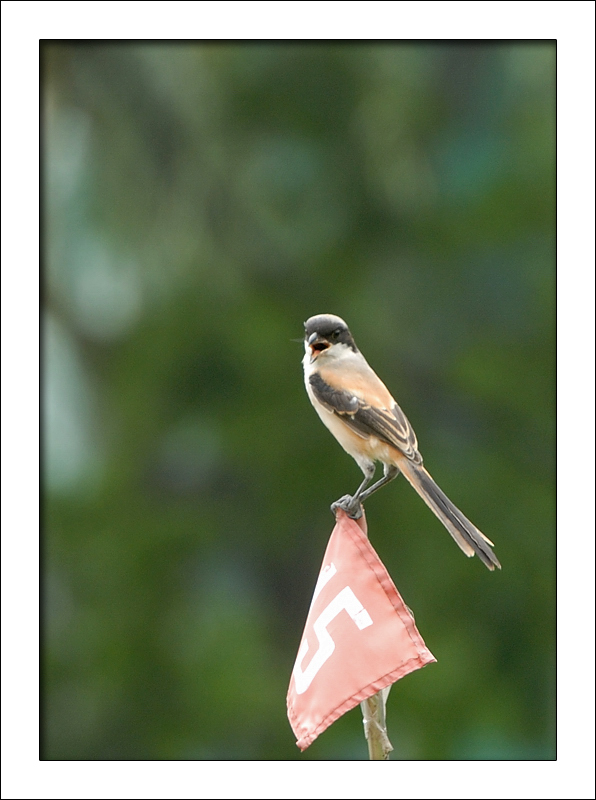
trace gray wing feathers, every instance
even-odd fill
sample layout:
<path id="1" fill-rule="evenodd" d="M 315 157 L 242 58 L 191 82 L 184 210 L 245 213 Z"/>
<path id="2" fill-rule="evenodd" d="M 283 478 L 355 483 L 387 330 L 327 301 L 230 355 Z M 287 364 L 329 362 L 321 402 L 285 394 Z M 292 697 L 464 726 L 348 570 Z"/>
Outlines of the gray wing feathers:
<path id="1" fill-rule="evenodd" d="M 347 391 L 335 389 L 326 382 L 319 374 L 315 373 L 308 380 L 317 399 L 329 410 L 340 416 L 356 433 L 364 438 L 373 436 L 395 447 L 414 463 L 421 464 L 423 459 L 417 449 L 417 441 L 414 431 L 402 410 L 395 403 L 391 410 L 372 407 L 356 396 Z"/>
<path id="2" fill-rule="evenodd" d="M 334 389 L 316 372 L 308 380 L 318 401 L 330 411 L 338 415 L 362 438 L 374 436 L 398 449 L 407 458 L 399 466 L 404 476 L 447 529 L 464 553 L 469 556 L 476 554 L 489 569 L 502 568 L 491 548 L 492 542 L 464 516 L 442 491 L 422 465 L 422 458 L 417 449 L 417 440 L 411 425 L 396 403 L 390 410 L 372 407 L 348 391 Z"/>

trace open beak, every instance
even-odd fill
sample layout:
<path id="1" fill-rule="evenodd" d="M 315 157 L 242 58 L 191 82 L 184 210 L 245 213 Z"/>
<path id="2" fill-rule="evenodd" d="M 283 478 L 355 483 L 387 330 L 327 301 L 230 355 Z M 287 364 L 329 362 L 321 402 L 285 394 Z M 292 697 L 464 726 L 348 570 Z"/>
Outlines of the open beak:
<path id="1" fill-rule="evenodd" d="M 316 332 L 315 332 L 308 338 L 307 343 L 310 348 L 311 352 L 311 363 L 317 358 L 319 354 L 330 347 L 330 345 L 328 341 L 322 337 Z"/>

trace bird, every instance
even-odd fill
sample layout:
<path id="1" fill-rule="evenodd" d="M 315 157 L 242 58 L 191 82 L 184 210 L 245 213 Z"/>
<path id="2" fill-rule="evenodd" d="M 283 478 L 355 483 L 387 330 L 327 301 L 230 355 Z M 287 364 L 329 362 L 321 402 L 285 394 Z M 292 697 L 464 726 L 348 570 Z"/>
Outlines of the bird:
<path id="1" fill-rule="evenodd" d="M 319 314 L 309 318 L 305 323 L 303 368 L 306 391 L 315 411 L 346 452 L 353 457 L 364 474 L 364 478 L 354 495 L 345 495 L 331 505 L 333 513 L 342 508 L 353 520 L 362 517 L 362 503 L 383 486 L 402 474 L 443 524 L 468 558 L 476 554 L 489 570 L 501 569 L 501 564 L 491 548 L 495 545 L 456 507 L 440 488 L 423 465 L 415 432 L 404 413 L 358 348 L 346 323 L 341 317 L 331 314 Z M 383 463 L 383 477 L 369 486 L 374 476 L 377 462 Z"/>

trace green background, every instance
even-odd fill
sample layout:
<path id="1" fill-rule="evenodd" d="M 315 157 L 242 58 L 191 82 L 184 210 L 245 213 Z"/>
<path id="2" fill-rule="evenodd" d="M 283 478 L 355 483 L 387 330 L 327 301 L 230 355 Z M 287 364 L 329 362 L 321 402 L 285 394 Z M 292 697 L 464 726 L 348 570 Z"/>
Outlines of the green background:
<path id="1" fill-rule="evenodd" d="M 42 758 L 78 760 L 145 759 L 366 759 L 360 710 L 350 711 L 300 755 L 286 717 L 285 696 L 312 592 L 333 521 L 328 504 L 360 483 L 360 471 L 319 422 L 304 392 L 301 369 L 303 320 L 320 312 L 339 313 L 412 422 L 428 469 L 454 502 L 494 541 L 503 572 L 490 574 L 476 558 L 469 560 L 402 478 L 367 503 L 369 534 L 438 662 L 394 685 L 388 703 L 389 733 L 398 759 L 551 759 L 555 758 L 554 564 L 555 43 L 496 43 L 42 43 L 43 337 L 43 583 Z"/>

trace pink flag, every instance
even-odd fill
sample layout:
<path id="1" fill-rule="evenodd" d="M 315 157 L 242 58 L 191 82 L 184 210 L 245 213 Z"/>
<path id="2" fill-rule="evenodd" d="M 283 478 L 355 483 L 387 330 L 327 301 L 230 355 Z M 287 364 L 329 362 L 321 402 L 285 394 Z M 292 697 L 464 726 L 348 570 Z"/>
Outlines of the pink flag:
<path id="1" fill-rule="evenodd" d="M 367 538 L 365 517 L 355 522 L 340 510 L 328 545 L 315 589 L 287 695 L 288 716 L 300 749 L 304 750 L 334 721 L 364 700 L 408 674 L 436 660 L 427 648 L 415 625 L 412 617 L 384 566 Z"/>

